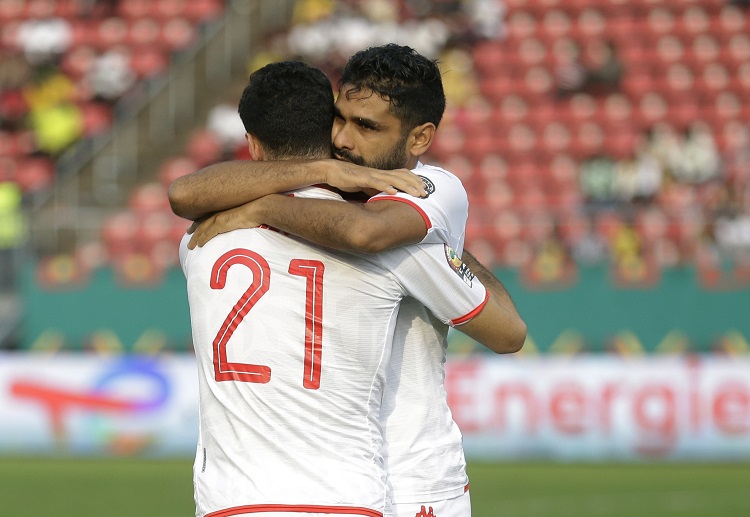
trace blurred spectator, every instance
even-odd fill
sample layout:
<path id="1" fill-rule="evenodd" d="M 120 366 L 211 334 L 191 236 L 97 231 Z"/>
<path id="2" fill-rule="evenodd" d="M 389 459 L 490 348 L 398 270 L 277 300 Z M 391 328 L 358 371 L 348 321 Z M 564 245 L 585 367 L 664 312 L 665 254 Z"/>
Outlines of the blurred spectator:
<path id="1" fill-rule="evenodd" d="M 563 98 L 573 94 L 584 92 L 594 95 L 602 95 L 618 91 L 623 71 L 623 65 L 617 54 L 615 44 L 609 41 L 593 40 L 587 44 L 585 57 L 578 42 L 569 38 L 560 38 L 555 43 L 553 48 L 556 64 L 554 69 L 557 87 L 557 98 Z"/>
<path id="2" fill-rule="evenodd" d="M 563 98 L 583 91 L 586 83 L 586 74 L 587 72 L 582 60 L 581 49 L 579 45 L 576 41 L 569 38 L 561 38 L 554 43 L 553 50 L 556 63 L 554 69 L 555 80 L 557 88 L 557 98 Z"/>
<path id="3" fill-rule="evenodd" d="M 250 75 L 257 70 L 270 63 L 283 60 L 289 58 L 289 50 L 287 47 L 287 32 L 283 31 L 277 31 L 268 35 L 264 40 L 259 51 L 256 52 L 248 59 L 247 64 L 246 77 Z"/>
<path id="4" fill-rule="evenodd" d="M 22 88 L 31 77 L 31 67 L 29 64 L 19 52 L 0 47 L 0 92 L 8 90 L 18 90 Z"/>
<path id="5" fill-rule="evenodd" d="M 303 24 L 311 24 L 328 17 L 332 15 L 334 11 L 337 2 L 334 0 L 297 0 L 294 6 L 292 21 L 292 25 Z"/>
<path id="6" fill-rule="evenodd" d="M 17 38 L 17 44 L 22 50 L 28 62 L 35 66 L 47 63 L 57 63 L 59 59 L 67 50 L 71 44 L 73 35 L 72 28 L 68 21 L 62 18 L 54 16 L 54 3 L 50 2 L 49 12 L 38 18 L 30 18 L 22 21 L 18 29 Z"/>
<path id="7" fill-rule="evenodd" d="M 207 129 L 214 134 L 222 148 L 223 159 L 232 159 L 238 149 L 246 144 L 245 135 L 245 129 L 239 116 L 236 102 L 227 101 L 216 105 L 210 109 L 207 119 Z"/>
<path id="8" fill-rule="evenodd" d="M 600 264 L 604 262 L 608 255 L 608 245 L 604 237 L 596 231 L 592 219 L 589 217 L 582 219 L 583 228 L 580 229 L 580 234 L 577 238 L 573 240 L 571 253 L 576 263 L 586 266 L 590 266 Z"/>
<path id="9" fill-rule="evenodd" d="M 623 72 L 623 65 L 618 56 L 614 43 L 610 41 L 593 40 L 587 47 L 586 71 L 583 88 L 589 93 L 594 95 L 611 93 L 618 90 Z"/>
<path id="10" fill-rule="evenodd" d="M 479 85 L 471 54 L 462 47 L 448 47 L 441 53 L 439 58 L 441 71 L 443 72 L 443 85 L 448 105 L 452 107 L 462 107 L 479 96 Z"/>
<path id="11" fill-rule="evenodd" d="M 648 150 L 660 163 L 665 174 L 671 175 L 673 165 L 680 153 L 681 140 L 680 136 L 673 126 L 667 122 L 657 124 L 650 128 L 647 138 L 648 142 Z"/>
<path id="12" fill-rule="evenodd" d="M 84 123 L 81 111 L 74 102 L 76 91 L 76 86 L 72 81 L 53 66 L 45 65 L 36 70 L 33 82 L 24 89 L 24 95 L 29 106 L 29 124 L 34 133 L 37 147 L 40 152 L 54 156 L 61 153 L 83 135 Z"/>
<path id="13" fill-rule="evenodd" d="M 750 214 L 746 213 L 737 213 L 730 215 L 723 215 L 716 218 L 715 223 L 715 229 L 716 243 L 722 253 L 726 254 L 736 261 L 741 260 L 747 261 L 750 257 Z"/>
<path id="14" fill-rule="evenodd" d="M 617 177 L 616 162 L 610 157 L 603 155 L 598 155 L 585 160 L 581 165 L 581 170 L 579 176 L 579 186 L 583 195 L 590 204 L 595 205 L 608 205 L 616 199 L 616 181 Z"/>
<path id="15" fill-rule="evenodd" d="M 663 171 L 661 163 L 651 152 L 646 137 L 640 137 L 636 141 L 632 157 L 619 161 L 616 165 L 616 175 L 614 188 L 619 198 L 624 201 L 639 203 L 649 203 L 660 192 L 663 180 Z"/>
<path id="16" fill-rule="evenodd" d="M 2 181 L 0 185 L 0 292 L 13 290 L 17 276 L 17 269 L 20 263 L 20 251 L 27 232 L 22 210 L 22 196 L 20 188 L 15 182 Z"/>
<path id="17" fill-rule="evenodd" d="M 129 90 L 135 84 L 136 76 L 130 65 L 130 54 L 128 50 L 120 47 L 113 47 L 96 57 L 85 79 L 95 99 L 114 102 Z"/>
<path id="18" fill-rule="evenodd" d="M 28 106 L 23 95 L 23 87 L 31 80 L 32 68 L 20 53 L 0 48 L 0 130 L 17 131 L 21 130 L 28 110 Z"/>
<path id="19" fill-rule="evenodd" d="M 329 69 L 341 67 L 352 54 L 364 48 L 396 41 L 414 48 L 421 53 L 435 59 L 451 37 L 451 32 L 445 20 L 437 16 L 433 16 L 437 11 L 422 19 L 407 19 L 402 22 L 397 18 L 393 18 L 397 13 L 396 9 L 381 8 L 366 4 L 338 2 L 333 4 L 333 9 L 328 9 L 328 4 L 315 16 L 310 16 L 309 22 L 294 24 L 288 33 L 286 43 L 290 55 L 312 63 L 331 75 Z"/>
<path id="20" fill-rule="evenodd" d="M 473 29 L 477 36 L 484 39 L 499 40 L 504 38 L 506 34 L 505 17 L 506 8 L 503 0 L 464 0 L 464 8 L 467 12 L 469 20 Z"/>
<path id="21" fill-rule="evenodd" d="M 83 115 L 79 107 L 71 101 L 63 101 L 47 108 L 43 111 L 32 111 L 30 123 L 35 135 L 37 149 L 41 152 L 53 156 L 58 156 L 84 135 L 84 124 Z"/>
<path id="22" fill-rule="evenodd" d="M 576 270 L 572 255 L 561 234 L 559 227 L 555 226 L 551 232 L 538 245 L 529 262 L 524 269 L 525 280 L 533 285 L 542 285 L 553 286 L 566 285 L 575 280 L 576 276 Z"/>
<path id="23" fill-rule="evenodd" d="M 672 176 L 679 182 L 690 184 L 699 184 L 716 177 L 720 169 L 720 163 L 718 151 L 711 130 L 703 123 L 693 123 L 685 132 L 677 147 L 670 157 L 669 165 Z"/>
<path id="24" fill-rule="evenodd" d="M 116 15 L 119 2 L 119 0 L 79 0 L 78 5 L 78 12 L 82 17 L 104 18 Z"/>
<path id="25" fill-rule="evenodd" d="M 638 233 L 632 225 L 628 224 L 621 224 L 614 229 L 610 245 L 610 254 L 613 262 L 618 263 L 631 262 L 641 256 L 643 252 L 641 239 Z"/>

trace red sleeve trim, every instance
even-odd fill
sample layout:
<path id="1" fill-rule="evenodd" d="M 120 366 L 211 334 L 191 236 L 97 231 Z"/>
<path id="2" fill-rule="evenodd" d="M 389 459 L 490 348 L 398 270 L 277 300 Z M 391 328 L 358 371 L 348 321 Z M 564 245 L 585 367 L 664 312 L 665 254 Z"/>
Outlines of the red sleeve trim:
<path id="1" fill-rule="evenodd" d="M 271 504 L 260 504 L 258 505 L 246 505 L 229 508 L 209 513 L 204 517 L 227 517 L 252 513 L 284 512 L 297 513 L 319 513 L 343 515 L 352 515 L 368 517 L 383 517 L 382 512 L 366 508 L 316 505 L 293 505 Z"/>
<path id="2" fill-rule="evenodd" d="M 366 203 L 383 200 L 389 200 L 401 202 L 408 204 L 414 208 L 420 215 L 423 219 L 426 225 L 428 232 L 432 227 L 432 225 L 428 215 L 422 209 L 422 208 L 415 203 L 407 199 L 401 197 L 395 196 L 377 196 L 369 199 Z"/>
<path id="3" fill-rule="evenodd" d="M 489 298 L 489 291 L 486 291 L 484 299 L 480 305 L 467 314 L 463 316 L 456 319 L 450 321 L 450 325 L 459 325 L 465 323 L 473 318 L 483 309 L 487 302 Z"/>

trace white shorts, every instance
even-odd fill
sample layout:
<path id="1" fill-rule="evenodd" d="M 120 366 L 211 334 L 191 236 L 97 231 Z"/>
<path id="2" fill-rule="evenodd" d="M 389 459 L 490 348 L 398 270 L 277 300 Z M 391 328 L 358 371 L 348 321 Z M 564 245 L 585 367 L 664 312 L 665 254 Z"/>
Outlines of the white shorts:
<path id="1" fill-rule="evenodd" d="M 318 513 L 296 512 L 257 512 L 253 513 L 246 513 L 238 514 L 232 517 L 366 517 L 365 514 L 357 513 L 349 513 L 345 514 L 339 513 Z"/>
<path id="2" fill-rule="evenodd" d="M 392 513 L 387 513 L 385 517 L 471 517 L 471 507 L 469 490 L 457 497 L 451 499 L 435 501 L 423 503 L 405 503 L 392 505 Z"/>
<path id="3" fill-rule="evenodd" d="M 372 510 L 366 510 L 359 512 L 352 508 L 343 508 L 339 511 L 332 513 L 307 512 L 302 510 L 294 512 L 276 511 L 264 511 L 262 508 L 255 511 L 240 513 L 228 513 L 216 512 L 220 515 L 236 517 L 372 517 L 376 515 L 381 515 L 386 516 L 378 511 Z"/>

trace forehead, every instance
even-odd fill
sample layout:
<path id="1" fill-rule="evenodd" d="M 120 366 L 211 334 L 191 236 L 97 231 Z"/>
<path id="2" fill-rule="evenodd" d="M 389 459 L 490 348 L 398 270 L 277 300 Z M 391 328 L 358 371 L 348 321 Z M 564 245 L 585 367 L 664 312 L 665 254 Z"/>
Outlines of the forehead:
<path id="1" fill-rule="evenodd" d="M 390 102 L 371 90 L 364 88 L 357 91 L 350 85 L 343 85 L 336 100 L 335 106 L 342 116 L 349 117 L 351 116 L 364 117 L 380 121 L 396 121 L 395 117 L 390 111 Z"/>

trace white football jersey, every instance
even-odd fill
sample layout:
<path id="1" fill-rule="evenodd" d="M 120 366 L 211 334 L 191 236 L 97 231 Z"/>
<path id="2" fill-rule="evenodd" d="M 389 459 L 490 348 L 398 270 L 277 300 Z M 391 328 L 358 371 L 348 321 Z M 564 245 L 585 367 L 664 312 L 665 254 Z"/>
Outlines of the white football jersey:
<path id="1" fill-rule="evenodd" d="M 468 320 L 484 306 L 487 294 L 482 284 L 456 267 L 456 258 L 444 243 L 407 246 L 369 257 L 330 251 L 269 229 L 236 230 L 216 237 L 203 247 L 187 251 L 188 235 L 182 240 L 180 258 L 186 276 L 194 344 L 199 371 L 200 433 L 193 473 L 197 516 L 226 516 L 260 512 L 323 513 L 380 516 L 388 504 L 380 412 L 387 366 L 400 302 L 407 294 L 425 303 L 444 324 L 453 324 Z"/>
<path id="2" fill-rule="evenodd" d="M 407 298 L 402 302 L 395 331 L 392 355 L 387 371 L 387 379 L 381 412 L 385 447 L 384 453 L 393 503 L 403 503 L 434 501 L 456 497 L 464 493 L 468 484 L 461 432 L 454 420 L 448 405 L 444 382 L 448 327 L 418 300 Z M 425 198 L 415 198 L 404 194 L 375 196 L 370 202 L 380 199 L 392 199 L 409 203 L 418 210 L 427 223 L 428 233 L 423 242 L 445 241 L 460 256 L 463 251 L 465 228 L 468 215 L 468 197 L 460 180 L 453 174 L 440 168 L 421 164 L 413 171 L 424 178 L 429 195 Z"/>

